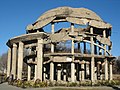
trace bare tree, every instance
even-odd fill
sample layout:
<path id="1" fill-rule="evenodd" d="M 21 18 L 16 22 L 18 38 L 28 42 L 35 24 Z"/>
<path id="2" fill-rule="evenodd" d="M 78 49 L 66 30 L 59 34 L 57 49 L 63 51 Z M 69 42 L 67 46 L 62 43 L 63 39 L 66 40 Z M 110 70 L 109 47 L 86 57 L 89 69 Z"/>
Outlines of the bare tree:
<path id="1" fill-rule="evenodd" d="M 113 65 L 113 73 L 116 74 L 120 74 L 120 55 L 119 57 L 115 59 L 115 61 Z"/>
<path id="2" fill-rule="evenodd" d="M 2 55 L 0 59 L 0 70 L 2 71 L 6 70 L 7 64 L 7 53 L 6 53 L 2 54 Z"/>

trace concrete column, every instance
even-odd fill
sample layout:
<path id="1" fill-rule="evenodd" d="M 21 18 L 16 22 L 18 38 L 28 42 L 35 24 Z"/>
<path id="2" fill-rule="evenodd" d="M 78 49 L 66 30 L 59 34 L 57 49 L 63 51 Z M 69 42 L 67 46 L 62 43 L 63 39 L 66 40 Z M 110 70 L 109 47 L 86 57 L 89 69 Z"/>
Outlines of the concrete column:
<path id="1" fill-rule="evenodd" d="M 67 77 L 66 74 L 66 69 L 64 69 L 64 74 L 63 79 L 65 82 Z"/>
<path id="2" fill-rule="evenodd" d="M 112 73 L 113 75 L 112 70 L 112 62 L 111 62 L 109 67 L 110 69 L 110 80 L 114 80 L 113 79 Z"/>
<path id="3" fill-rule="evenodd" d="M 58 64 L 57 67 L 58 67 L 57 74 L 57 81 L 60 81 L 61 79 L 61 64 Z"/>
<path id="4" fill-rule="evenodd" d="M 86 63 L 86 77 L 89 78 L 87 76 L 91 75 L 90 74 L 90 69 L 89 64 L 91 63 L 87 62 Z"/>
<path id="5" fill-rule="evenodd" d="M 108 80 L 108 62 L 106 58 L 105 61 L 105 80 Z"/>
<path id="6" fill-rule="evenodd" d="M 75 65 L 73 61 L 74 61 L 74 56 L 73 56 L 72 56 L 71 69 L 71 81 L 74 82 L 75 80 Z M 72 38 L 72 44 L 71 49 L 71 53 L 74 55 L 74 38 Z M 71 23 L 71 32 L 74 33 L 74 25 L 75 24 Z"/>
<path id="7" fill-rule="evenodd" d="M 54 53 L 54 44 L 51 44 L 51 53 Z M 51 24 L 52 28 L 51 33 L 54 34 L 54 23 Z"/>
<path id="8" fill-rule="evenodd" d="M 75 79 L 74 79 L 76 82 L 77 78 L 77 74 L 76 76 L 77 70 L 75 68 Z"/>
<path id="9" fill-rule="evenodd" d="M 43 78 L 45 79 L 43 79 L 45 82 L 46 78 L 46 67 L 44 67 L 44 73 Z"/>
<path id="10" fill-rule="evenodd" d="M 111 54 L 111 50 L 112 46 L 108 46 L 108 50 Z M 110 40 L 110 36 L 108 36 L 109 41 Z"/>
<path id="11" fill-rule="evenodd" d="M 101 62 L 100 69 L 100 80 L 103 80 L 103 66 Z"/>
<path id="12" fill-rule="evenodd" d="M 52 62 L 50 62 L 50 80 L 53 81 L 54 79 L 54 63 Z M 51 24 L 52 28 L 51 32 L 53 35 L 55 31 L 54 30 L 54 23 Z M 54 44 L 51 44 L 51 53 L 54 53 Z M 52 57 L 51 57 L 52 59 L 54 58 Z"/>
<path id="13" fill-rule="evenodd" d="M 106 38 L 106 30 L 103 30 L 103 37 Z"/>
<path id="14" fill-rule="evenodd" d="M 91 61 L 91 77 L 92 83 L 94 80 L 94 56 L 93 58 L 94 52 L 94 47 L 93 42 L 94 44 L 93 37 L 89 38 L 91 39 L 91 56 L 92 54 Z M 93 28 L 91 26 L 90 31 L 90 33 L 93 34 Z"/>
<path id="15" fill-rule="evenodd" d="M 94 81 L 94 73 L 95 75 L 94 70 L 95 72 L 94 67 L 94 57 L 92 57 L 91 60 L 91 80 Z"/>
<path id="16" fill-rule="evenodd" d="M 71 82 L 74 82 L 75 80 L 75 66 L 74 62 L 71 62 Z"/>
<path id="17" fill-rule="evenodd" d="M 103 30 L 103 37 L 106 38 L 106 30 Z M 104 43 L 104 55 L 106 55 L 106 45 Z"/>
<path id="18" fill-rule="evenodd" d="M 72 38 L 72 42 L 71 53 L 74 54 L 74 38 Z M 74 32 L 74 24 L 71 24 L 71 32 L 75 33 Z"/>
<path id="19" fill-rule="evenodd" d="M 79 71 L 79 80 L 81 81 L 82 80 L 81 77 L 81 71 Z"/>
<path id="20" fill-rule="evenodd" d="M 54 53 L 54 44 L 51 44 L 51 53 Z"/>
<path id="21" fill-rule="evenodd" d="M 72 37 L 72 42 L 71 53 L 74 54 L 74 39 Z"/>
<path id="22" fill-rule="evenodd" d="M 8 49 L 8 54 L 7 67 L 7 77 L 11 76 L 10 75 L 11 69 L 11 48 Z"/>
<path id="23" fill-rule="evenodd" d="M 43 40 L 44 39 L 40 38 L 39 37 L 38 42 L 37 55 L 37 79 L 40 79 L 42 81 L 44 79 L 42 79 L 43 65 Z"/>
<path id="24" fill-rule="evenodd" d="M 97 67 L 94 67 L 94 71 L 95 69 L 94 73 L 95 71 L 94 78 L 96 81 L 97 79 Z"/>
<path id="25" fill-rule="evenodd" d="M 91 54 L 94 55 L 94 47 L 93 42 L 94 44 L 93 37 L 90 38 L 91 42 Z M 93 34 L 93 28 L 91 26 L 90 31 L 90 33 Z"/>
<path id="26" fill-rule="evenodd" d="M 51 23 L 51 32 L 53 35 L 55 31 L 54 30 L 54 23 Z"/>
<path id="27" fill-rule="evenodd" d="M 28 65 L 28 78 L 27 79 L 28 81 L 31 80 L 31 67 L 32 66 Z"/>
<path id="28" fill-rule="evenodd" d="M 17 55 L 17 46 L 14 42 L 12 50 L 12 69 L 11 73 L 12 73 L 14 79 L 16 79 L 16 67 Z"/>
<path id="29" fill-rule="evenodd" d="M 35 72 L 34 80 L 38 79 L 37 78 L 37 65 L 35 65 L 35 70 L 34 74 Z"/>
<path id="30" fill-rule="evenodd" d="M 85 65 L 84 67 L 85 62 L 86 61 L 82 60 L 81 67 L 82 71 L 81 72 L 81 80 L 84 81 L 85 77 Z"/>
<path id="31" fill-rule="evenodd" d="M 99 60 L 97 63 L 97 79 L 100 80 L 100 68 L 101 62 Z"/>
<path id="32" fill-rule="evenodd" d="M 103 80 L 103 74 L 100 75 L 100 80 Z"/>
<path id="33" fill-rule="evenodd" d="M 54 63 L 52 62 L 50 62 L 50 80 L 53 81 L 54 79 Z"/>
<path id="34" fill-rule="evenodd" d="M 23 63 L 23 46 L 24 46 L 23 42 L 19 42 L 18 53 L 18 68 L 17 75 L 17 79 L 21 79 L 20 80 L 22 79 L 22 75 Z"/>

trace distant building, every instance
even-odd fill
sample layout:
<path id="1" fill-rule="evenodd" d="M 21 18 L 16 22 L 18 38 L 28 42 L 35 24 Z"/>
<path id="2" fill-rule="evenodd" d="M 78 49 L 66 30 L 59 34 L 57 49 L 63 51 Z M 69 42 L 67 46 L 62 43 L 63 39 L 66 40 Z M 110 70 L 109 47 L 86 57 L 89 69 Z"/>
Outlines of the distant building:
<path id="1" fill-rule="evenodd" d="M 26 34 L 15 37 L 8 40 L 7 44 L 9 48 L 8 54 L 7 75 L 13 74 L 15 80 L 16 79 L 22 79 L 23 63 L 23 62 L 27 63 L 28 67 L 28 75 L 27 79 L 29 80 L 34 79 L 34 80 L 39 79 L 43 81 L 46 80 L 51 80 L 51 81 L 55 80 L 72 81 L 70 82 L 89 80 L 93 81 L 98 80 L 112 80 L 112 61 L 114 57 L 111 54 L 112 43 L 110 40 L 112 26 L 108 23 L 103 21 L 96 13 L 88 9 L 84 8 L 59 7 L 48 11 L 46 12 L 42 15 L 32 24 L 27 26 Z M 45 32 L 46 26 L 47 30 L 51 30 L 51 33 Z M 56 27 L 61 27 L 60 29 L 56 31 Z M 67 24 L 69 27 L 67 28 L 63 27 Z"/>

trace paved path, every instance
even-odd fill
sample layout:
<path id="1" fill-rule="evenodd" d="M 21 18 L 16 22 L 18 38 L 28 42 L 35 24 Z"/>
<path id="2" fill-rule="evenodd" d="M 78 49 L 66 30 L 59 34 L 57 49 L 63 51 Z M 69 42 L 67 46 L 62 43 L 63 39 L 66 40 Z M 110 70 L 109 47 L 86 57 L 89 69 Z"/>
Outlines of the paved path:
<path id="1" fill-rule="evenodd" d="M 15 87 L 14 87 L 10 85 L 7 84 L 9 83 L 2 83 L 4 84 L 0 84 L 0 90 L 22 90 L 22 89 Z"/>
<path id="2" fill-rule="evenodd" d="M 24 89 L 13 86 L 7 84 L 9 83 L 2 83 L 4 84 L 0 84 L 0 90 L 58 90 L 58 89 L 59 88 L 59 90 L 64 90 L 62 89 L 64 88 L 65 89 L 66 88 L 66 90 L 74 90 L 72 89 L 77 90 L 120 90 L 120 86 L 118 87 L 119 86 L 111 87 L 101 86 L 101 87 L 54 87 L 40 88 L 30 88 Z"/>

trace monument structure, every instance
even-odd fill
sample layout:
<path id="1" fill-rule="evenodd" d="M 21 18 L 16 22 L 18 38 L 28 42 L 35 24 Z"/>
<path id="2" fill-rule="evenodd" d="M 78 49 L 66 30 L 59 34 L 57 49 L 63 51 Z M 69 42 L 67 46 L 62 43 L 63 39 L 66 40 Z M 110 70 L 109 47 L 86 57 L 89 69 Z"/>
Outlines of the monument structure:
<path id="1" fill-rule="evenodd" d="M 32 24 L 27 26 L 26 30 L 26 34 L 15 37 L 8 40 L 7 45 L 9 48 L 8 52 L 7 71 L 7 76 L 13 75 L 14 79 L 22 79 L 23 77 L 23 63 L 26 63 L 28 68 L 27 69 L 27 80 L 28 80 L 35 79 L 33 80 L 40 79 L 41 81 L 48 80 L 52 80 L 50 81 L 57 80 L 69 81 L 73 82 L 78 81 L 92 80 L 90 81 L 101 80 L 112 80 L 112 62 L 114 57 L 111 54 L 112 43 L 110 40 L 112 26 L 108 23 L 104 21 L 94 12 L 88 9 L 84 8 L 59 7 L 58 8 L 52 9 L 46 12 L 42 15 Z M 69 27 L 63 27 L 67 25 Z M 50 32 L 45 32 L 47 31 L 52 31 Z"/>

